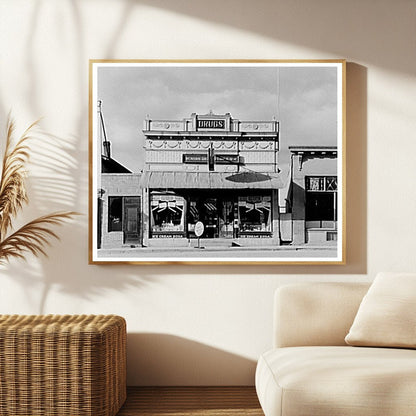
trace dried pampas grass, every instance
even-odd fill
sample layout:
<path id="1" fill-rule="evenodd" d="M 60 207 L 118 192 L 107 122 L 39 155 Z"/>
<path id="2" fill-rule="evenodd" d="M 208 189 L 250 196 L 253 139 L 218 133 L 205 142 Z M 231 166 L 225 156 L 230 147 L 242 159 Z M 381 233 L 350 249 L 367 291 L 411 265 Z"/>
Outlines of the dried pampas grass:
<path id="1" fill-rule="evenodd" d="M 29 159 L 29 148 L 26 143 L 31 137 L 32 130 L 37 125 L 37 121 L 29 126 L 18 140 L 14 141 L 15 123 L 8 117 L 6 144 L 3 159 L 0 186 L 0 264 L 4 264 L 12 257 L 24 259 L 24 254 L 29 252 L 35 255 L 46 255 L 45 247 L 50 244 L 50 238 L 59 239 L 58 235 L 49 227 L 58 225 L 77 214 L 71 211 L 57 212 L 34 219 L 11 234 L 12 226 L 12 220 L 28 201 L 25 185 L 25 180 L 27 176 L 26 165 Z"/>

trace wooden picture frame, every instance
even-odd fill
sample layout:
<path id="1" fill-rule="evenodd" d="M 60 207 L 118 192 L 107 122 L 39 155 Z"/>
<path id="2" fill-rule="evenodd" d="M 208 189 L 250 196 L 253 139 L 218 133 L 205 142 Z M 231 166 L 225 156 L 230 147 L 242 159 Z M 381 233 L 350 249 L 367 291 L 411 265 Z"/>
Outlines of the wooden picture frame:
<path id="1" fill-rule="evenodd" d="M 345 60 L 140 60 L 90 60 L 89 120 L 89 183 L 90 187 L 89 234 L 89 260 L 91 264 L 127 263 L 148 264 L 345 264 Z"/>

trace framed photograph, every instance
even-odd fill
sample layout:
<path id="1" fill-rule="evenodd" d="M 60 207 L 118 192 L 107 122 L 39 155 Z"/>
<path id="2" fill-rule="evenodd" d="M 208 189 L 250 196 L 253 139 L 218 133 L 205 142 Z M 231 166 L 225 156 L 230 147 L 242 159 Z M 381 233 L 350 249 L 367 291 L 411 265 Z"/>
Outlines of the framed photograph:
<path id="1" fill-rule="evenodd" d="M 186 61 L 121 60 L 117 61 L 91 60 L 90 65 L 90 178 L 89 259 L 92 264 L 119 263 L 153 264 L 157 263 L 252 264 L 345 264 L 345 60 L 295 61 L 258 60 Z"/>

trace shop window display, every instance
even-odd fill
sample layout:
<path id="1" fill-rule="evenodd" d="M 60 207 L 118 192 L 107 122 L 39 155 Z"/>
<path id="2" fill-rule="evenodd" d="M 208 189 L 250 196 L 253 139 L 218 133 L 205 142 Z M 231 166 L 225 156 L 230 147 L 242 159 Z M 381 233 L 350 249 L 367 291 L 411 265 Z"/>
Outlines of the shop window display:
<path id="1" fill-rule="evenodd" d="M 184 233 L 184 198 L 176 195 L 160 194 L 151 194 L 151 228 L 152 234 L 159 233 Z"/>
<path id="2" fill-rule="evenodd" d="M 238 198 L 239 228 L 240 233 L 244 233 L 271 232 L 271 196 L 243 196 Z"/>

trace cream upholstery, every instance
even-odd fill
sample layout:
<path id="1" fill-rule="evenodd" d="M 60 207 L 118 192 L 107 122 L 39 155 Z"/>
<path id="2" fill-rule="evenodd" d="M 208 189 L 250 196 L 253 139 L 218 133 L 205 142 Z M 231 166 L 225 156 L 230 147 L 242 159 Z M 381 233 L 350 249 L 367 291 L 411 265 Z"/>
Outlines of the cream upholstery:
<path id="1" fill-rule="evenodd" d="M 416 416 L 416 350 L 405 349 L 353 347 L 346 345 L 344 338 L 351 326 L 361 301 L 369 286 L 368 284 L 314 283 L 286 286 L 277 290 L 275 298 L 275 348 L 262 355 L 259 360 L 256 373 L 256 389 L 265 416 Z"/>
<path id="2" fill-rule="evenodd" d="M 311 284 L 299 284 L 284 286 L 275 291 L 274 314 L 274 347 L 325 345 L 346 345 L 344 340 L 347 333 L 350 328 L 363 297 L 368 290 L 370 284 L 348 283 L 315 283 Z"/>
<path id="3" fill-rule="evenodd" d="M 416 415 L 416 351 L 381 348 L 367 348 L 342 346 L 326 347 L 297 347 L 281 348 L 270 351 L 261 357 L 258 366 L 256 385 L 261 405 L 266 416 L 402 416 Z"/>

